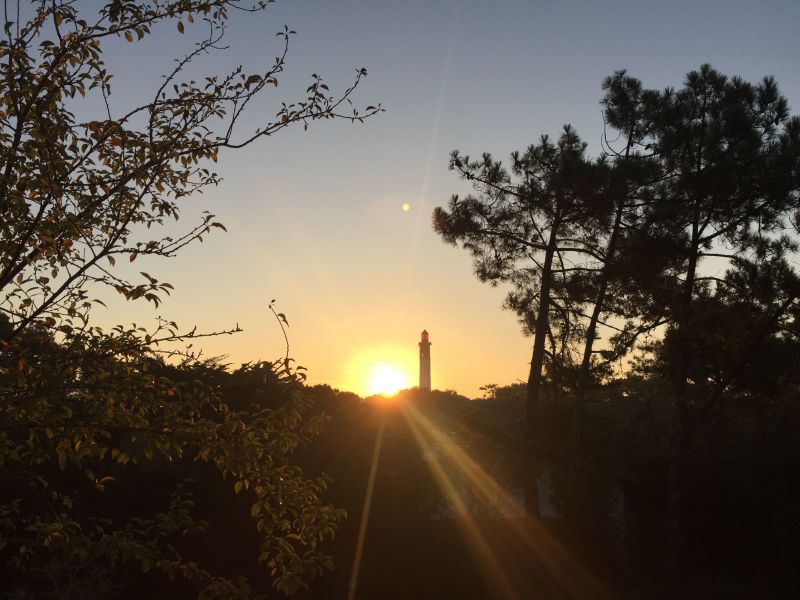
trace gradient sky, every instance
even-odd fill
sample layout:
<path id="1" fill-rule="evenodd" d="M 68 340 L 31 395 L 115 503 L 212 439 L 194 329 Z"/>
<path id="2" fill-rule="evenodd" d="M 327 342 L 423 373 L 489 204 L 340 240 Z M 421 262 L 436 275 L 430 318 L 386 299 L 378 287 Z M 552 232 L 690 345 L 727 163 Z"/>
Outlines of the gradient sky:
<path id="1" fill-rule="evenodd" d="M 106 323 L 130 320 L 149 326 L 157 314 L 207 331 L 241 325 L 244 333 L 207 340 L 201 345 L 208 355 L 227 355 L 230 363 L 282 357 L 284 338 L 266 307 L 272 298 L 290 321 L 291 355 L 309 369 L 309 380 L 366 394 L 371 364 L 386 363 L 404 371 L 411 385 L 416 384 L 417 343 L 423 327 L 431 333 L 433 386 L 477 397 L 480 385 L 526 380 L 531 341 L 523 337 L 513 314 L 500 310 L 505 291 L 476 281 L 467 252 L 443 244 L 430 228 L 430 210 L 467 189 L 447 168 L 448 154 L 454 148 L 475 156 L 487 150 L 503 158 L 537 140 L 542 133 L 556 135 L 563 124 L 572 122 L 596 155 L 603 128 L 599 104 L 601 79 L 622 67 L 651 87 L 680 86 L 685 73 L 707 61 L 722 72 L 752 80 L 774 74 L 795 113 L 800 112 L 800 5 L 799 1 L 558 1 L 318 1 L 285 0 L 258 16 L 233 15 L 228 37 L 230 49 L 199 64 L 197 73 L 221 72 L 242 63 L 252 70 L 272 62 L 280 47 L 274 35 L 285 24 L 296 30 L 281 85 L 250 111 L 244 126 L 254 127 L 274 115 L 280 101 L 302 98 L 310 73 L 321 73 L 334 91 L 343 89 L 358 66 L 370 70 L 357 96 L 362 106 L 382 102 L 387 111 L 364 124 L 317 122 L 305 133 L 299 128 L 259 142 L 242 151 L 221 154 L 219 168 L 224 184 L 191 200 L 180 223 L 187 224 L 203 209 L 213 211 L 228 228 L 170 260 L 138 260 L 135 266 L 175 285 L 177 291 L 158 310 L 117 300 L 99 320 Z M 112 99 L 120 110 L 156 86 L 169 58 L 179 56 L 201 30 L 194 24 L 181 36 L 167 29 L 156 31 L 149 46 L 122 44 L 107 49 L 106 57 L 115 76 Z"/>

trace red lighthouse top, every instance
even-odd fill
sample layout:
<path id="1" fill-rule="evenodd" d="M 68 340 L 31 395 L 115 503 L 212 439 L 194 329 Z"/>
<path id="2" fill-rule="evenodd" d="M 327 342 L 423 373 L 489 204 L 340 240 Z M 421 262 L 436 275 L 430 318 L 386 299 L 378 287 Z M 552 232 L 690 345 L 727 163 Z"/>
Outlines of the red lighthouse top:
<path id="1" fill-rule="evenodd" d="M 421 334 L 421 341 L 424 342 L 428 342 L 428 334 L 427 330 L 423 330 Z"/>

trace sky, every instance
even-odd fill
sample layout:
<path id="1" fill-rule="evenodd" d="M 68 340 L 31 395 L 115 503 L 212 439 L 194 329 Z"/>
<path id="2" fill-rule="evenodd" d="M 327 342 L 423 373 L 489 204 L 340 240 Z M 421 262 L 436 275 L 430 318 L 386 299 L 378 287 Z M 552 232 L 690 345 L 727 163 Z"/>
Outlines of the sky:
<path id="1" fill-rule="evenodd" d="M 334 92 L 343 90 L 361 66 L 370 72 L 356 93 L 356 105 L 382 104 L 387 111 L 359 125 L 336 120 L 314 123 L 306 133 L 299 127 L 220 156 L 221 185 L 189 200 L 179 225 L 185 226 L 207 209 L 228 227 L 171 259 L 141 259 L 135 266 L 173 284 L 177 290 L 158 308 L 116 300 L 96 316 L 101 322 L 133 321 L 149 327 L 159 315 L 208 332 L 240 325 L 242 333 L 207 339 L 195 346 L 210 356 L 224 355 L 230 364 L 284 356 L 284 337 L 266 305 L 272 300 L 289 321 L 290 355 L 308 369 L 310 383 L 324 383 L 361 394 L 369 394 L 371 372 L 377 367 L 398 369 L 411 385 L 416 385 L 420 330 L 430 331 L 433 387 L 478 397 L 480 386 L 526 380 L 531 348 L 513 314 L 501 309 L 506 290 L 481 284 L 473 274 L 469 252 L 444 244 L 431 228 L 430 211 L 469 189 L 446 167 L 453 148 L 474 156 L 487 151 L 503 158 L 571 122 L 597 155 L 602 131 L 600 82 L 617 69 L 626 69 L 649 87 L 680 86 L 686 73 L 707 62 L 722 72 L 752 81 L 774 74 L 794 113 L 800 112 L 800 36 L 800 3 L 793 0 L 660 2 L 643 0 L 573 1 L 361 0 L 326 1 L 280 0 L 261 15 L 233 15 L 227 37 L 229 48 L 196 65 L 196 74 L 222 73 L 240 64 L 253 71 L 273 62 L 281 43 L 273 34 L 287 25 L 296 31 L 279 87 L 263 96 L 242 122 L 242 133 L 270 119 L 281 103 L 302 98 L 312 72 L 321 74 Z M 202 34 L 197 23 L 180 35 L 172 29 L 157 28 L 148 43 L 111 45 L 105 55 L 114 77 L 112 103 L 118 113 L 158 85 L 160 74 Z"/>

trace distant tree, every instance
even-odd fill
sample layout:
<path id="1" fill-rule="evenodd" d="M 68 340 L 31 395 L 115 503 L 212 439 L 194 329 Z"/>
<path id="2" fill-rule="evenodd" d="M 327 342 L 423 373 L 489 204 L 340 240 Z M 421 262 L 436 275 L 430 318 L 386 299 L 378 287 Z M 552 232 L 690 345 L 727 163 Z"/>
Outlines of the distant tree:
<path id="1" fill-rule="evenodd" d="M 299 375 L 287 361 L 270 367 L 287 390 L 280 406 L 235 408 L 200 379 L 175 375 L 162 361 L 169 356 L 181 362 L 181 374 L 200 373 L 197 357 L 174 345 L 200 335 L 193 330 L 182 334 L 174 322 L 162 321 L 152 330 L 119 326 L 107 332 L 89 323 L 99 286 L 109 286 L 128 300 L 143 299 L 157 305 L 173 286 L 145 272 L 130 278 L 118 269 L 144 255 L 170 257 L 221 225 L 209 213 L 182 234 L 159 230 L 178 218 L 184 201 L 221 180 L 211 168 L 223 150 L 242 148 L 291 126 L 337 117 L 359 122 L 382 109 L 373 106 L 360 113 L 350 105 L 352 95 L 367 71 L 361 68 L 341 95 L 333 95 L 322 78 L 313 74 L 305 99 L 282 104 L 254 130 L 241 130 L 243 114 L 261 94 L 278 86 L 292 31 L 280 31 L 282 48 L 276 60 L 258 73 L 245 73 L 241 67 L 225 74 L 189 79 L 188 68 L 220 48 L 230 11 L 262 12 L 268 1 L 247 5 L 235 0 L 117 1 L 91 9 L 70 1 L 36 2 L 7 9 L 0 55 L 0 310 L 5 317 L 0 332 L 0 536 L 4 562 L 19 576 L 20 593 L 45 594 L 48 585 L 67 591 L 65 596 L 101 595 L 101 579 L 86 581 L 92 573 L 127 573 L 132 566 L 192 580 L 205 594 L 232 597 L 246 587 L 207 572 L 175 551 L 175 541 L 196 529 L 185 489 L 152 511 L 121 522 L 84 509 L 136 463 L 155 461 L 168 465 L 187 457 L 214 465 L 235 491 L 252 496 L 251 515 L 263 542 L 259 559 L 272 574 L 279 589 L 289 593 L 302 585 L 304 578 L 331 566 L 317 544 L 333 533 L 342 513 L 320 501 L 324 480 L 308 480 L 287 462 L 288 453 L 318 428 L 306 420 Z M 151 98 L 138 105 L 120 106 L 112 102 L 112 76 L 102 58 L 108 44 L 148 43 L 152 33 L 170 24 L 179 35 L 203 28 L 190 51 L 171 66 Z"/>
<path id="2" fill-rule="evenodd" d="M 498 388 L 498 384 L 487 384 L 479 388 L 483 393 L 482 399 L 489 400 L 494 400 L 496 396 Z"/>

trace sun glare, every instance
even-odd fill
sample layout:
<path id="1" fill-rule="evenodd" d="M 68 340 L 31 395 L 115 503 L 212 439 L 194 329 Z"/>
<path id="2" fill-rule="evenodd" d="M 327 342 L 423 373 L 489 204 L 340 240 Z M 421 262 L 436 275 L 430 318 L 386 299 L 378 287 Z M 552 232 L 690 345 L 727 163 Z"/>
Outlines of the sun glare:
<path id="1" fill-rule="evenodd" d="M 408 383 L 406 377 L 397 369 L 389 365 L 381 363 L 375 363 L 370 370 L 368 388 L 370 394 L 380 394 L 386 396 L 390 396 L 395 394 L 400 390 L 408 387 Z"/>

